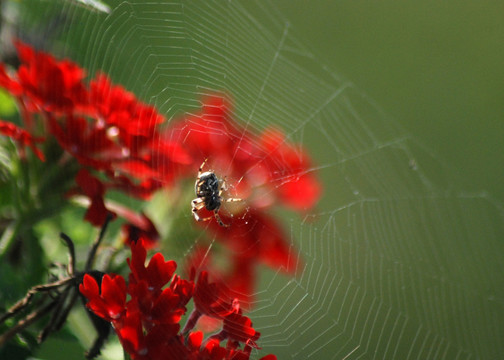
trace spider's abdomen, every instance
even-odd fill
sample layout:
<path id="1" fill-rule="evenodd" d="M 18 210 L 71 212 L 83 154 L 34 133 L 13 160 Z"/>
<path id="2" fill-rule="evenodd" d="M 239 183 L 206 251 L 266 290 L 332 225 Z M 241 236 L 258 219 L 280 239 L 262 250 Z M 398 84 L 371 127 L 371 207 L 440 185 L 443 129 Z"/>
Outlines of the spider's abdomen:
<path id="1" fill-rule="evenodd" d="M 205 204 L 205 208 L 210 211 L 212 211 L 219 208 L 221 204 L 221 198 L 219 194 L 220 190 L 220 186 L 219 181 L 216 175 L 212 172 L 203 173 L 196 183 L 196 188 L 195 190 L 198 197 L 202 198 Z"/>
<path id="2" fill-rule="evenodd" d="M 216 195 L 210 198 L 206 198 L 205 201 L 205 206 L 207 210 L 212 211 L 219 208 L 221 204 L 221 200 L 220 196 Z"/>

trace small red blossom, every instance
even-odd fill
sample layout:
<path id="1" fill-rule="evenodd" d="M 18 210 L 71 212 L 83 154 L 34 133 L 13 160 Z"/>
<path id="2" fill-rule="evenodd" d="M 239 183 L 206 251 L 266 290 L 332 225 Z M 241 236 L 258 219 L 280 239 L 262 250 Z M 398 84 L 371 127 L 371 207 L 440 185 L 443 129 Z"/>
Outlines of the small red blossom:
<path id="1" fill-rule="evenodd" d="M 146 249 L 142 241 L 131 243 L 132 258 L 128 260 L 128 264 L 131 270 L 130 279 L 130 283 L 137 283 L 141 281 L 146 281 L 148 285 L 154 289 L 159 290 L 172 279 L 177 266 L 176 262 L 172 260 L 165 261 L 163 255 L 160 253 L 156 253 L 151 259 L 147 267 L 145 266 L 146 254 Z"/>
<path id="2" fill-rule="evenodd" d="M 170 287 L 173 291 L 179 298 L 179 302 L 178 306 L 185 309 L 186 304 L 188 303 L 194 294 L 195 286 L 194 281 L 190 280 L 181 279 L 178 275 L 175 275 L 170 285 Z"/>
<path id="3" fill-rule="evenodd" d="M 87 306 L 97 315 L 108 321 L 115 321 L 119 319 L 125 310 L 126 296 L 126 286 L 124 278 L 118 275 L 111 275 L 105 274 L 101 281 L 101 288 L 93 276 L 85 274 L 83 279 L 83 283 L 79 285 L 80 292 L 89 299 Z"/>
<path id="4" fill-rule="evenodd" d="M 62 148 L 76 158 L 81 165 L 89 166 L 98 170 L 111 170 L 112 160 L 117 159 L 122 157 L 122 150 L 114 144 L 107 133 L 107 129 L 102 127 L 98 127 L 93 123 L 82 117 L 70 115 L 66 117 L 64 122 L 57 121 L 50 113 L 48 117 L 49 130 L 58 141 Z"/>
<path id="5" fill-rule="evenodd" d="M 199 359 L 204 360 L 221 360 L 225 359 L 228 353 L 227 349 L 220 346 L 220 342 L 218 340 L 214 339 L 209 339 L 205 345 L 202 351 Z"/>

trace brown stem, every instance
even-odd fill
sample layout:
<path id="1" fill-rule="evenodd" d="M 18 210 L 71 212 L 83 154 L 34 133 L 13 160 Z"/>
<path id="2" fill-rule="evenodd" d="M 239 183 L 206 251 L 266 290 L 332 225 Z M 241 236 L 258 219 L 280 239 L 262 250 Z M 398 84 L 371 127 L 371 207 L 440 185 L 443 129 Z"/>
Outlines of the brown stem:
<path id="1" fill-rule="evenodd" d="M 28 315 L 23 319 L 21 320 L 13 327 L 0 336 L 0 347 L 1 347 L 14 336 L 49 312 L 56 304 L 58 300 L 53 300 L 45 306 L 39 310 L 35 311 Z"/>
<path id="2" fill-rule="evenodd" d="M 85 272 L 87 272 L 91 270 L 96 253 L 99 246 L 104 237 L 107 228 L 109 223 L 112 219 L 112 217 L 110 213 L 109 213 L 106 218 L 105 222 L 102 227 L 99 234 L 92 247 L 88 256 L 88 258 L 85 267 Z"/>

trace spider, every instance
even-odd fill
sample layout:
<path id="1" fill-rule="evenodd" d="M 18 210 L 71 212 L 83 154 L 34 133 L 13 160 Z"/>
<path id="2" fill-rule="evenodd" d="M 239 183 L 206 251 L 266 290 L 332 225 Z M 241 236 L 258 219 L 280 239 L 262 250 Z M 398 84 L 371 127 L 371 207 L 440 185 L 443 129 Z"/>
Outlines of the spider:
<path id="1" fill-rule="evenodd" d="M 219 215 L 220 208 L 223 202 L 235 202 L 242 201 L 242 199 L 236 198 L 228 198 L 224 200 L 221 195 L 224 190 L 227 190 L 226 183 L 226 176 L 220 181 L 212 170 L 203 172 L 203 169 L 208 159 L 205 159 L 199 168 L 198 172 L 198 176 L 195 183 L 195 191 L 197 198 L 191 201 L 192 209 L 192 213 L 196 221 L 207 221 L 215 218 L 221 227 L 228 227 L 229 225 L 223 223 Z M 205 207 L 208 211 L 213 211 L 213 216 L 202 218 L 198 215 L 198 211 Z"/>
<path id="2" fill-rule="evenodd" d="M 98 248 L 102 240 L 111 217 L 109 216 L 90 250 L 83 273 L 76 270 L 75 248 L 72 240 L 66 235 L 61 232 L 60 236 L 69 249 L 69 263 L 67 267 L 68 276 L 60 277 L 49 283 L 32 287 L 27 293 L 25 297 L 12 306 L 6 313 L 0 316 L 0 326 L 8 319 L 21 313 L 32 304 L 36 309 L 17 322 L 12 328 L 0 335 L 0 347 L 27 327 L 46 315 L 51 314 L 50 319 L 38 336 L 38 343 L 43 342 L 50 334 L 59 330 L 64 324 L 74 304 L 80 295 L 78 287 L 86 273 L 100 280 L 103 273 L 91 269 Z M 97 316 L 86 308 L 89 317 L 98 334 L 92 347 L 86 354 L 86 358 L 92 359 L 98 356 L 103 345 L 109 334 L 111 328 L 110 324 Z M 33 304 L 33 299 L 38 293 L 43 297 Z"/>

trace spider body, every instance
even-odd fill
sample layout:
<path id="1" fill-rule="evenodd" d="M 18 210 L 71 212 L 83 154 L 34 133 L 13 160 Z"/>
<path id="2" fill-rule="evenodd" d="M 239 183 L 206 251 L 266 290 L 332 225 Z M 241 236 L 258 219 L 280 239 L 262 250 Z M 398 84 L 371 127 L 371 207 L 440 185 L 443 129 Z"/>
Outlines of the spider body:
<path id="1" fill-rule="evenodd" d="M 206 172 L 197 178 L 195 185 L 195 193 L 198 198 L 202 198 L 206 209 L 210 211 L 218 210 L 222 203 L 222 198 L 220 195 L 220 185 L 219 180 L 216 175 L 212 172 Z"/>
<path id="2" fill-rule="evenodd" d="M 226 178 L 221 179 L 220 181 L 213 171 L 202 172 L 207 159 L 201 165 L 198 172 L 198 176 L 195 183 L 195 193 L 197 197 L 191 202 L 192 209 L 192 213 L 196 221 L 207 221 L 215 218 L 220 226 L 226 227 L 230 226 L 223 223 L 219 215 L 220 208 L 223 202 L 231 202 L 242 201 L 241 199 L 235 198 L 229 198 L 225 200 L 221 197 L 223 191 L 226 190 Z M 200 209 L 205 208 L 209 211 L 213 211 L 213 216 L 202 218 L 197 214 Z"/>

